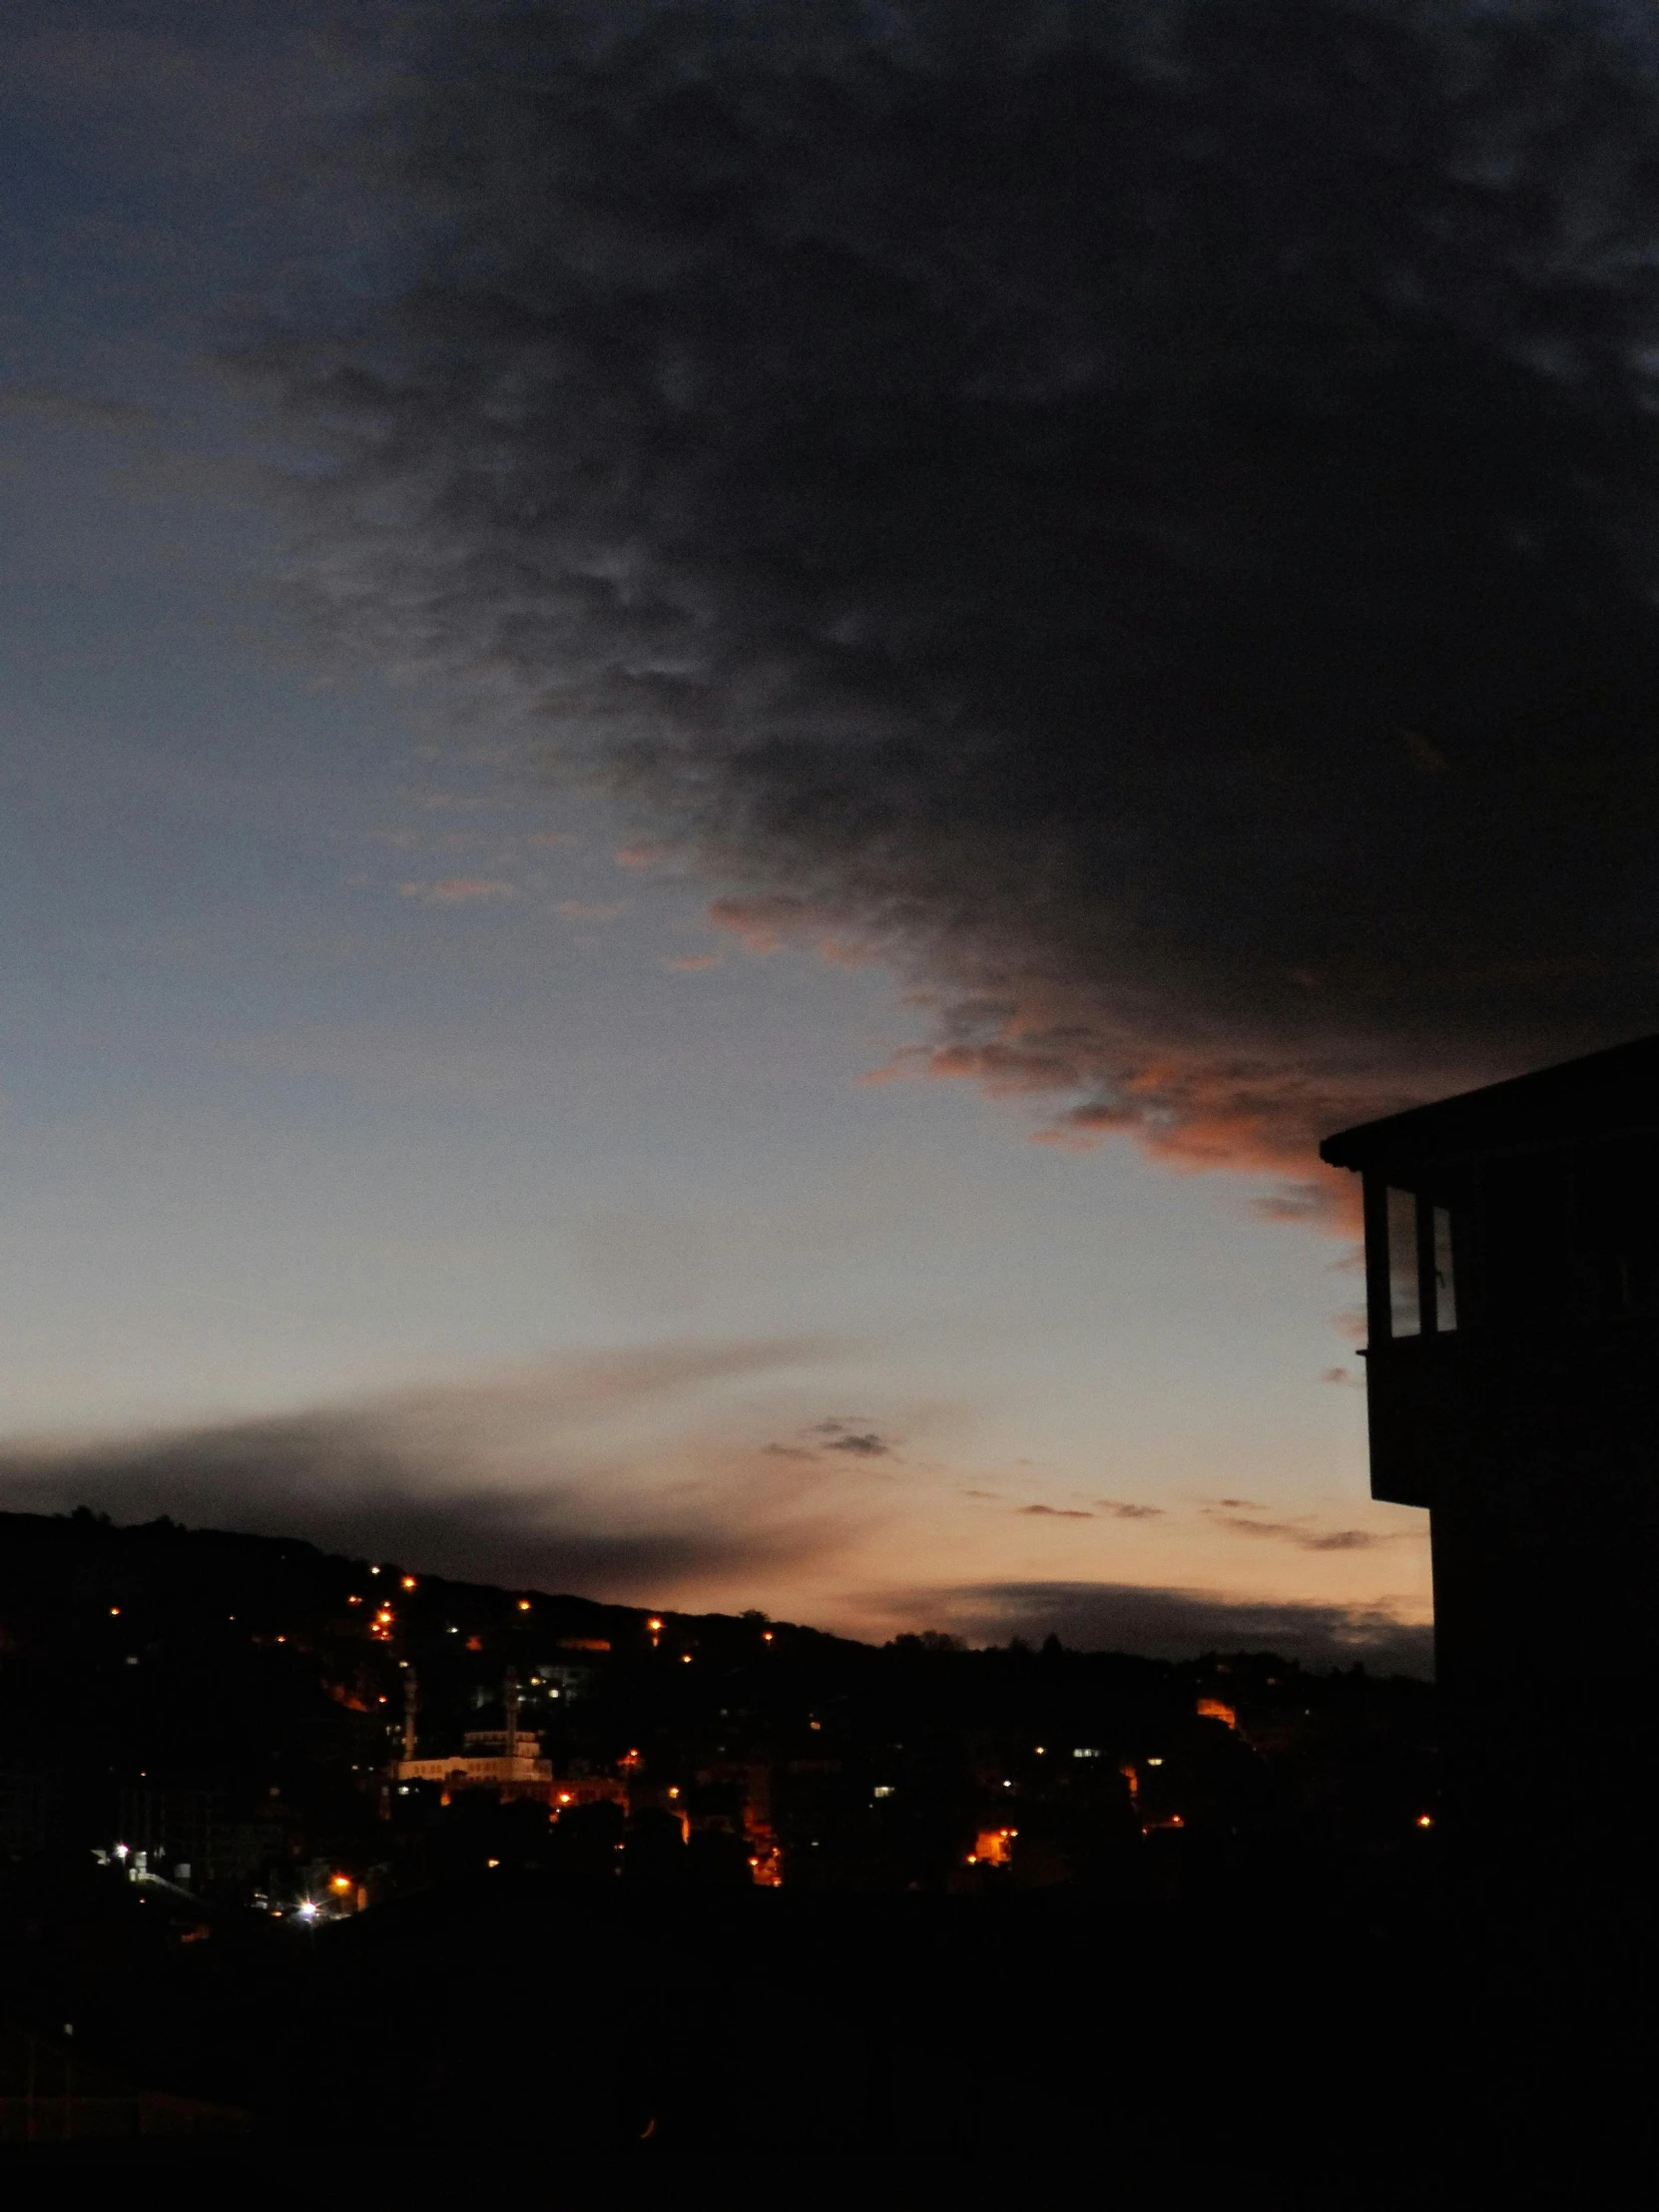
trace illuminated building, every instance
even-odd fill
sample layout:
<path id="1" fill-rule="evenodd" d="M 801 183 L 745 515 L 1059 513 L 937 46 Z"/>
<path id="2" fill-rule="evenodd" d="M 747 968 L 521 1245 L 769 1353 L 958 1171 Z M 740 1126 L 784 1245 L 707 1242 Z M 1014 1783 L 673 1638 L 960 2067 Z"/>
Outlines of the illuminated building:
<path id="1" fill-rule="evenodd" d="M 446 1793 L 474 1789 L 491 1791 L 504 1800 L 527 1798 L 547 1803 L 556 1813 L 568 1806 L 606 1800 L 627 1806 L 627 1793 L 622 1784 L 608 1777 L 557 1778 L 537 1735 L 519 1725 L 520 1688 L 515 1671 L 509 1670 L 503 1685 L 504 1727 L 465 1732 L 462 1752 L 435 1757 L 416 1757 L 414 1678 L 411 1669 L 405 1677 L 404 1753 L 395 1765 L 395 1780 L 404 1785 L 416 1782 L 438 1783 Z"/>
<path id="2" fill-rule="evenodd" d="M 1449 1837 L 1520 1878 L 1592 1848 L 1603 1881 L 1623 1846 L 1604 1832 L 1591 1847 L 1571 1818 L 1539 1818 L 1537 1762 L 1567 1757 L 1586 1778 L 1647 1771 L 1656 1745 L 1651 1693 L 1659 1614 L 1652 1602 L 1659 1538 L 1659 1038 L 1651 1038 L 1375 1122 L 1327 1140 L 1321 1156 L 1363 1176 L 1369 1327 L 1367 1362 L 1372 1494 L 1429 1512 Z"/>

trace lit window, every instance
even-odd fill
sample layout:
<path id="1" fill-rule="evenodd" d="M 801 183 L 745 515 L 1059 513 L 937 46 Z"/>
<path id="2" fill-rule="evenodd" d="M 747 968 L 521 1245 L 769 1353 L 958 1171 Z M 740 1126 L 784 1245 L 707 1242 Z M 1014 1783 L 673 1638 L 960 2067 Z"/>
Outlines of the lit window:
<path id="1" fill-rule="evenodd" d="M 1072 1754 L 1073 1758 L 1078 1760 L 1097 1759 L 1102 1755 L 1098 1747 L 1074 1747 Z"/>

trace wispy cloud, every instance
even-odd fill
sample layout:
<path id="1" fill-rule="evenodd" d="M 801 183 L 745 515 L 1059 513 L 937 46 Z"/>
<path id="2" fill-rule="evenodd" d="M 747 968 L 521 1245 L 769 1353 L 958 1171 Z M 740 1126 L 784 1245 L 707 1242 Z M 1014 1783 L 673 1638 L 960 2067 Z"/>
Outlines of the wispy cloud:
<path id="1" fill-rule="evenodd" d="M 615 920 L 628 911 L 628 901 L 600 902 L 586 902 L 572 897 L 558 902 L 557 911 L 567 918 L 591 922 L 603 923 Z"/>
<path id="2" fill-rule="evenodd" d="M 1075 1508 L 1061 1508 L 1042 1503 L 1033 1503 L 1016 1508 L 1022 1515 L 1075 1520 L 1092 1520 L 1097 1516 L 1091 1511 Z"/>
<path id="3" fill-rule="evenodd" d="M 517 895 L 516 884 L 504 879 L 452 876 L 434 881 L 405 881 L 398 886 L 401 896 L 425 904 L 445 907 L 514 899 Z"/>
<path id="4" fill-rule="evenodd" d="M 1247 1536 L 1291 1545 L 1312 1552 L 1341 1552 L 1375 1548 L 1415 1538 L 1418 1532 L 1408 1530 L 1321 1529 L 1310 1515 L 1286 1519 L 1263 1519 L 1252 1513 L 1218 1511 L 1207 1507 L 1206 1514 L 1215 1524 Z"/>
<path id="5" fill-rule="evenodd" d="M 70 428 L 115 431 L 149 430 L 158 426 L 160 419 L 151 407 L 130 401 L 79 394 L 48 382 L 0 384 L 0 418 L 33 420 Z"/>

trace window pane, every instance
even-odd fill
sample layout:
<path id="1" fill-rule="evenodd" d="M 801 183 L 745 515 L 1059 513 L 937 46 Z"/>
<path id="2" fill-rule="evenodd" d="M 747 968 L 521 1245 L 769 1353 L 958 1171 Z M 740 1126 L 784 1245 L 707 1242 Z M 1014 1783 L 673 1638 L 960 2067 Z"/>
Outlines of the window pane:
<path id="1" fill-rule="evenodd" d="M 1457 1326 L 1452 1244 L 1451 1215 L 1446 1208 L 1434 1207 L 1432 1223 L 1435 1313 L 1435 1328 L 1438 1333 L 1454 1332 Z"/>
<path id="2" fill-rule="evenodd" d="M 1391 1189 L 1386 1192 L 1386 1213 L 1391 1335 L 1394 1339 L 1419 1335 L 1421 1330 L 1416 1245 L 1416 1200 L 1412 1193 Z"/>

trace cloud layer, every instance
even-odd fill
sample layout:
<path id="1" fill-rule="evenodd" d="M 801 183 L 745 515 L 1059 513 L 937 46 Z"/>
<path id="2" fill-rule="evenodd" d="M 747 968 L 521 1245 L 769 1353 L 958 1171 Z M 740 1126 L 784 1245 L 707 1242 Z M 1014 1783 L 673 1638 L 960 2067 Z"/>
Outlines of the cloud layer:
<path id="1" fill-rule="evenodd" d="M 414 1563 L 432 1571 L 646 1602 L 714 1580 L 822 1561 L 839 1552 L 861 1524 L 857 1502 L 824 1494 L 803 1474 L 771 1472 L 735 1445 L 698 1464 L 699 1392 L 812 1362 L 821 1348 L 783 1343 L 660 1349 L 556 1362 L 398 1392 L 360 1403 L 81 1445 L 13 1444 L 0 1451 L 0 1499 L 9 1510 L 60 1511 L 82 1503 L 126 1522 L 165 1512 L 189 1522 L 270 1534 L 296 1534 L 327 1547 Z M 640 1422 L 666 1413 L 683 1435 L 677 1451 L 659 1451 L 677 1479 L 652 1486 L 633 1468 Z"/>
<path id="2" fill-rule="evenodd" d="M 508 6 L 447 8 L 363 161 L 392 216 L 398 277 L 371 305 L 312 292 L 260 348 L 263 365 L 335 468 L 311 489 L 309 587 L 353 646 L 478 686 L 561 761 L 599 767 L 640 809 L 643 836 L 696 853 L 723 883 L 729 926 L 885 952 L 935 988 L 937 1032 L 907 1066 L 1053 1098 L 1075 1142 L 1127 1128 L 1186 1162 L 1304 1162 L 1314 1133 L 1414 1095 L 1651 1026 L 1656 1012 L 1654 412 L 1659 36 L 1648 13 L 1591 0 L 552 0 Z"/>
<path id="3" fill-rule="evenodd" d="M 1030 1582 L 989 1583 L 912 1593 L 906 1609 L 917 1625 L 941 1626 L 979 1642 L 1004 1641 L 1016 1633 L 1034 1641 L 1052 1632 L 1071 1648 L 1130 1652 L 1152 1657 L 1187 1659 L 1206 1651 L 1269 1651 L 1314 1667 L 1364 1663 L 1372 1669 L 1431 1676 L 1433 1669 L 1432 1627 L 1404 1620 L 1386 1606 L 1241 1601 L 1202 1591 L 1100 1582 Z"/>

